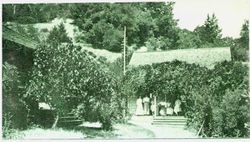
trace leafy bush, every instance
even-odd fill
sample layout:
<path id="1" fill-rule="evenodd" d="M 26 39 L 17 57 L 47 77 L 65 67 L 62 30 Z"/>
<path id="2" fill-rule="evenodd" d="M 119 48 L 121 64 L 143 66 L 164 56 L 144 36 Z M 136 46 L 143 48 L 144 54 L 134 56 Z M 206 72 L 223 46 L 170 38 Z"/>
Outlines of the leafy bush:
<path id="1" fill-rule="evenodd" d="M 12 125 L 12 120 L 11 122 L 12 115 L 9 113 L 6 114 L 6 113 L 2 115 L 3 117 L 2 116 L 3 123 L 2 132 L 3 130 L 2 136 L 3 134 L 3 138 L 7 138 L 10 137 L 13 132 L 13 129 L 11 125 Z"/>
<path id="2" fill-rule="evenodd" d="M 8 136 L 4 134 L 11 132 L 11 129 L 23 129 L 27 127 L 27 119 L 28 109 L 23 97 L 22 96 L 24 92 L 24 85 L 21 79 L 21 72 L 14 66 L 4 62 L 3 67 L 3 120 L 4 136 Z"/>
<path id="3" fill-rule="evenodd" d="M 219 107 L 215 108 L 214 107 L 213 118 L 213 127 L 215 127 L 212 135 L 216 135 L 224 137 L 241 137 L 246 136 L 247 132 L 247 130 L 245 127 L 245 123 L 247 123 L 249 119 L 248 112 L 249 114 L 249 105 L 247 95 L 248 95 L 247 90 L 237 89 L 233 91 L 227 90 Z"/>
<path id="4" fill-rule="evenodd" d="M 245 126 L 249 119 L 248 112 L 249 108 L 248 86 L 248 71 L 247 67 L 238 62 L 228 62 L 226 61 L 215 65 L 214 69 L 210 70 L 207 69 L 194 64 L 189 64 L 177 61 L 169 62 L 143 66 L 130 70 L 127 75 L 125 85 L 129 87 L 131 91 L 129 93 L 132 95 L 141 95 L 138 93 L 147 94 L 151 93 L 158 96 L 158 98 L 162 98 L 166 97 L 172 103 L 174 103 L 175 99 L 182 96 L 184 99 L 184 104 L 185 108 L 183 108 L 184 114 L 188 119 L 187 125 L 194 127 L 197 131 L 202 127 L 201 135 L 205 137 L 242 137 L 247 136 L 247 130 Z M 134 85 L 130 87 L 129 82 Z"/>
<path id="5" fill-rule="evenodd" d="M 165 49 L 169 49 L 171 45 L 170 44 L 169 40 L 167 39 L 164 40 L 164 37 L 154 38 L 156 37 L 152 37 L 148 39 L 149 40 L 145 42 L 147 48 L 148 46 L 149 50 L 150 51 L 161 50 Z"/>
<path id="6" fill-rule="evenodd" d="M 37 49 L 35 53 L 34 66 L 32 74 L 33 78 L 30 82 L 29 88 L 27 94 L 37 97 L 40 100 L 49 103 L 56 111 L 59 115 L 63 115 L 74 110 L 79 118 L 89 121 L 100 121 L 103 125 L 104 129 L 110 129 L 112 120 L 117 118 L 119 110 L 119 98 L 116 97 L 117 93 L 117 87 L 108 69 L 104 63 L 100 64 L 99 60 L 90 55 L 87 51 L 69 44 L 64 44 L 59 46 L 42 46 Z"/>

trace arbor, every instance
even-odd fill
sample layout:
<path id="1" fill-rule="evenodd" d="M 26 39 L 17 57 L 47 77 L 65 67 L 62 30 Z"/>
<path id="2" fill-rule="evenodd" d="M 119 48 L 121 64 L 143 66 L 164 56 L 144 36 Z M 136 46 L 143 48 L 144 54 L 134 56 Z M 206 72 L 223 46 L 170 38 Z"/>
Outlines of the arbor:
<path id="1" fill-rule="evenodd" d="M 141 66 L 132 69 L 127 73 L 125 82 L 124 83 L 129 89 L 129 94 L 134 95 L 154 94 L 161 100 L 167 99 L 173 105 L 176 98 L 181 98 L 182 100 L 184 115 L 188 118 L 187 125 L 198 130 L 201 128 L 201 135 L 205 137 L 245 137 L 249 135 L 246 127 L 245 126 L 249 119 L 248 111 L 250 107 L 249 103 L 248 86 L 249 86 L 248 79 L 248 68 L 239 62 L 229 62 L 225 61 L 217 64 L 212 70 L 200 66 L 195 64 L 188 64 L 184 62 L 176 61 L 171 62 L 160 63 L 151 65 Z"/>

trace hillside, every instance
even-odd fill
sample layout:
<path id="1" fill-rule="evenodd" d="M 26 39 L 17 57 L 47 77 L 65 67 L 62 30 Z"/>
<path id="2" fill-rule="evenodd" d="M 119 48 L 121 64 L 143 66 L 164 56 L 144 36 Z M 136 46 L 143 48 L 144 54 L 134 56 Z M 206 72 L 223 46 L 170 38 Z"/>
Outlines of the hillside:
<path id="1" fill-rule="evenodd" d="M 121 57 L 121 53 L 113 52 L 103 49 L 92 48 L 92 46 L 91 44 L 87 44 L 83 41 L 75 40 L 78 35 L 83 33 L 80 32 L 78 27 L 72 24 L 73 20 L 71 19 L 65 19 L 59 18 L 61 19 L 56 18 L 50 22 L 46 23 L 26 24 L 8 23 L 8 28 L 9 28 L 22 34 L 22 32 L 24 32 L 28 33 L 30 31 L 28 31 L 30 27 L 34 27 L 37 31 L 39 39 L 42 41 L 46 40 L 48 36 L 50 31 L 52 31 L 55 26 L 59 26 L 62 22 L 64 26 L 68 37 L 71 39 L 73 44 L 77 46 L 81 46 L 83 49 L 88 51 L 91 52 L 97 56 L 97 58 L 102 57 L 106 58 L 108 60 L 106 61 L 112 62 L 116 60 L 117 58 Z M 24 31 L 19 31 L 22 30 Z"/>

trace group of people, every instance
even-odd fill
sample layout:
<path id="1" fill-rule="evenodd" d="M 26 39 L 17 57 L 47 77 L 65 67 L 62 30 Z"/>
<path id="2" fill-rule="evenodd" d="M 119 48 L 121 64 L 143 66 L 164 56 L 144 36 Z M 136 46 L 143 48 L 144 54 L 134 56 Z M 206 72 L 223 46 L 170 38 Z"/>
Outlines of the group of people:
<path id="1" fill-rule="evenodd" d="M 136 115 L 150 115 L 150 110 L 151 112 L 150 107 L 151 99 L 147 96 L 143 97 L 145 98 L 140 97 L 137 99 L 136 104 Z"/>
<path id="2" fill-rule="evenodd" d="M 157 115 L 163 116 L 168 115 L 176 115 L 178 116 L 182 110 L 181 109 L 181 102 L 178 98 L 172 106 L 170 102 L 160 102 L 157 107 L 158 113 Z"/>
<path id="3" fill-rule="evenodd" d="M 162 101 L 156 104 L 158 105 L 156 107 L 152 99 L 147 96 L 143 97 L 139 97 L 136 102 L 136 110 L 135 114 L 138 115 L 149 115 L 154 114 L 162 116 L 169 115 L 179 115 L 181 111 L 181 101 L 178 99 L 177 98 L 174 104 L 175 105 L 170 105 L 172 104 L 168 102 L 164 102 Z"/>

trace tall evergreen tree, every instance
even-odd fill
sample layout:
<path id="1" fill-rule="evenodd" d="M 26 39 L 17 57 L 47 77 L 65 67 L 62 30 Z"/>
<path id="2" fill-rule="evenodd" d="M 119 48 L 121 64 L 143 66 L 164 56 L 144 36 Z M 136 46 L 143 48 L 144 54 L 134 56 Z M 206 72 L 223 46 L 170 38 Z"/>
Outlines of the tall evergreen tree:
<path id="1" fill-rule="evenodd" d="M 68 36 L 65 28 L 63 23 L 61 23 L 58 27 L 54 27 L 50 33 L 49 34 L 47 40 L 47 42 L 51 44 L 52 45 L 57 46 L 62 43 L 64 42 L 67 43 L 71 43 L 71 39 Z"/>
<path id="2" fill-rule="evenodd" d="M 240 37 L 239 41 L 242 47 L 247 48 L 249 48 L 249 22 L 247 19 L 242 26 L 241 32 L 240 33 Z"/>
<path id="3" fill-rule="evenodd" d="M 204 44 L 209 44 L 213 46 L 217 46 L 216 45 L 221 38 L 222 37 L 221 30 L 218 24 L 218 20 L 215 15 L 216 14 L 211 15 L 213 16 L 207 15 L 207 18 L 205 22 L 202 26 L 198 26 L 194 31 L 197 33 L 201 40 Z"/>

